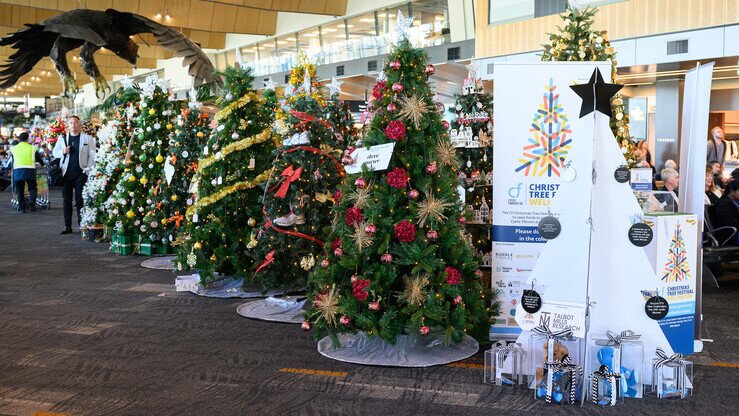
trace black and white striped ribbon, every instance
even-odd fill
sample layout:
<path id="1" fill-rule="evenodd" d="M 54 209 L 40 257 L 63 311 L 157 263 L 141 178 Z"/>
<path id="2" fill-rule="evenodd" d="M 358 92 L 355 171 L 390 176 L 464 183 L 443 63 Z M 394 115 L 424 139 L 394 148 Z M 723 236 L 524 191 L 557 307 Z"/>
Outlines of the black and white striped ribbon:
<path id="1" fill-rule="evenodd" d="M 553 383 L 553 374 L 555 371 L 561 373 L 566 372 L 570 372 L 570 399 L 569 404 L 575 404 L 577 383 L 578 377 L 582 377 L 583 371 L 582 367 L 572 364 L 572 360 L 569 355 L 565 355 L 560 362 L 546 363 L 547 373 L 547 386 L 545 399 L 546 403 L 552 403 Z"/>
<path id="2" fill-rule="evenodd" d="M 609 403 L 610 407 L 615 405 L 620 394 L 620 374 L 609 371 L 608 365 L 602 365 L 597 371 L 593 372 L 591 379 L 591 401 L 596 404 L 598 404 L 598 383 L 600 379 L 604 379 L 608 380 L 611 386 L 611 391 Z"/>
<path id="3" fill-rule="evenodd" d="M 573 339 L 572 329 L 565 329 L 557 331 L 551 331 L 547 325 L 543 324 L 532 329 L 531 332 L 538 335 L 543 335 L 550 339 L 562 339 L 569 340 Z"/>
<path id="4" fill-rule="evenodd" d="M 671 356 L 667 356 L 667 355 L 661 347 L 657 347 L 656 352 L 655 352 L 658 359 L 654 364 L 655 368 L 658 368 L 664 365 L 672 362 L 675 363 L 679 363 L 683 357 L 683 355 L 679 353 L 675 353 Z"/>
<path id="5" fill-rule="evenodd" d="M 642 336 L 630 330 L 626 330 L 618 333 L 608 330 L 606 333 L 607 339 L 596 340 L 596 345 L 609 346 L 618 346 L 624 341 L 636 341 Z"/>

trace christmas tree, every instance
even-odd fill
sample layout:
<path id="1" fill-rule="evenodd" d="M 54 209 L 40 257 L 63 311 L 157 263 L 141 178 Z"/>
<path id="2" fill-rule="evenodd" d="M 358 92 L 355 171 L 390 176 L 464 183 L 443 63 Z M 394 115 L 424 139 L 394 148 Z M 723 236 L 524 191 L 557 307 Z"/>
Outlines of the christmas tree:
<path id="1" fill-rule="evenodd" d="M 665 264 L 664 273 L 660 280 L 667 282 L 680 282 L 685 280 L 690 277 L 690 269 L 684 240 L 680 226 L 680 224 L 677 224 L 674 231 L 673 237 L 671 240 L 668 255 L 668 260 Z"/>
<path id="2" fill-rule="evenodd" d="M 181 228 L 176 243 L 177 269 L 198 269 L 202 284 L 208 284 L 218 279 L 216 272 L 236 277 L 249 275 L 253 270 L 253 262 L 248 254 L 256 245 L 254 229 L 261 223 L 263 217 L 259 202 L 262 192 L 260 185 L 268 178 L 272 162 L 271 152 L 277 144 L 269 127 L 273 111 L 272 105 L 258 96 L 252 85 L 254 79 L 249 68 L 241 67 L 228 67 L 222 75 L 225 80 L 224 89 L 217 102 L 221 109 L 215 116 L 216 127 L 202 150 L 193 181 L 195 189 L 189 191 L 192 204 L 187 207 L 185 223 Z"/>
<path id="3" fill-rule="evenodd" d="M 542 56 L 542 61 L 610 61 L 612 65 L 611 76 L 611 82 L 618 83 L 617 64 L 615 49 L 611 45 L 606 31 L 593 30 L 592 27 L 597 9 L 589 7 L 581 10 L 569 5 L 561 16 L 563 20 L 563 27 L 558 28 L 560 33 L 554 34 L 549 34 L 549 44 L 543 45 L 544 49 Z M 635 146 L 630 136 L 628 116 L 625 112 L 623 100 L 620 94 L 616 94 L 611 101 L 612 109 L 611 128 L 617 141 L 622 149 L 625 158 L 630 167 L 637 162 L 634 154 Z"/>
<path id="4" fill-rule="evenodd" d="M 471 247 L 462 236 L 462 218 L 457 190 L 457 156 L 432 98 L 428 77 L 434 71 L 422 49 L 413 49 L 405 36 L 409 19 L 402 19 L 399 25 L 401 41 L 390 53 L 382 76 L 373 88 L 373 116 L 363 143 L 366 147 L 394 142 L 395 147 L 387 170 L 371 171 L 365 166 L 361 173 L 349 176 L 337 195 L 331 244 L 310 276 L 308 320 L 303 328 L 314 326 L 319 337 L 328 334 L 336 340 L 337 333 L 363 331 L 393 344 L 399 334 L 443 335 L 446 342 L 460 342 L 468 330 L 487 328 L 485 293 L 479 281 L 481 275 Z"/>
<path id="5" fill-rule="evenodd" d="M 481 80 L 477 76 L 475 64 L 470 64 L 468 76 L 463 82 L 461 94 L 455 94 L 455 103 L 451 110 L 455 117 L 452 122 L 450 134 L 452 143 L 455 147 L 460 161 L 458 177 L 459 191 L 464 194 L 466 223 L 465 232 L 473 246 L 477 257 L 483 259 L 482 270 L 490 273 L 491 239 L 492 175 L 492 144 L 492 97 L 484 91 Z"/>
<path id="6" fill-rule="evenodd" d="M 277 151 L 271 179 L 266 186 L 263 201 L 266 218 L 258 236 L 259 245 L 255 253 L 260 264 L 256 270 L 254 277 L 262 289 L 304 289 L 309 271 L 315 266 L 315 255 L 320 253 L 330 229 L 334 192 L 345 175 L 340 160 L 344 145 L 348 139 L 343 136 L 350 128 L 351 119 L 343 105 L 335 102 L 338 90 L 334 80 L 329 105 L 319 89 L 323 85 L 315 79 L 315 67 L 302 54 L 296 67 L 292 68 L 284 99 L 276 112 L 276 129 L 284 138 L 282 145 Z"/>
<path id="7" fill-rule="evenodd" d="M 152 74 L 141 87 L 140 100 L 140 112 L 135 120 L 135 128 L 130 141 L 121 178 L 115 189 L 110 220 L 118 234 L 127 235 L 138 234 L 140 239 L 134 243 L 140 244 L 143 239 L 157 241 L 161 239 L 161 224 L 165 215 L 158 201 L 161 190 L 161 180 L 164 162 L 172 126 L 170 119 L 173 105 L 169 98 L 168 83 Z"/>
<path id="8" fill-rule="evenodd" d="M 190 99 L 186 108 L 182 109 L 176 119 L 173 136 L 169 142 L 169 150 L 164 164 L 163 175 L 165 185 L 161 194 L 162 211 L 167 215 L 162 225 L 162 237 L 167 243 L 173 242 L 180 227 L 184 223 L 187 207 L 195 203 L 189 191 L 191 182 L 198 166 L 197 162 L 200 154 L 200 150 L 210 132 L 209 115 L 200 111 L 201 105 L 197 100 L 196 91 L 192 88 L 189 94 Z"/>

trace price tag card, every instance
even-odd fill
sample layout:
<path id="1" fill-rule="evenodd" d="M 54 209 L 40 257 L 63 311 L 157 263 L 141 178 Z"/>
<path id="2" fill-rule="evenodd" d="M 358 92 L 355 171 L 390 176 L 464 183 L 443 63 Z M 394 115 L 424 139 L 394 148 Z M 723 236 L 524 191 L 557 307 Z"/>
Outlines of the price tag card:
<path id="1" fill-rule="evenodd" d="M 362 166 L 367 166 L 367 168 L 373 171 L 379 171 L 387 169 L 394 150 L 395 143 L 388 143 L 380 145 L 372 146 L 369 148 L 359 148 L 348 155 L 355 161 L 350 165 L 345 165 L 345 171 L 349 174 L 354 174 L 362 172 Z"/>

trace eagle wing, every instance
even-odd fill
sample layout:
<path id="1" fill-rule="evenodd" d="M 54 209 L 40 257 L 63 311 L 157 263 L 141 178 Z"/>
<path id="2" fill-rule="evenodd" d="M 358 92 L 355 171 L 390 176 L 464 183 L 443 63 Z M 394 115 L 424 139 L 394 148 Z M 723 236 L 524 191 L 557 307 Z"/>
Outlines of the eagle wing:
<path id="1" fill-rule="evenodd" d="M 119 12 L 109 8 L 106 13 L 110 14 L 116 27 L 128 36 L 143 33 L 152 33 L 160 45 L 175 52 L 176 56 L 183 57 L 183 66 L 189 66 L 188 73 L 194 77 L 196 87 L 204 83 L 209 83 L 220 80 L 216 77 L 215 69 L 210 60 L 198 45 L 180 32 L 139 15 L 128 13 Z"/>
<path id="2" fill-rule="evenodd" d="M 95 10 L 83 9 L 75 9 L 50 18 L 40 23 L 44 27 L 44 31 L 57 33 L 61 36 L 67 38 L 79 39 L 93 43 L 101 47 L 105 46 L 107 42 L 101 34 L 111 25 L 111 17 L 104 12 Z"/>

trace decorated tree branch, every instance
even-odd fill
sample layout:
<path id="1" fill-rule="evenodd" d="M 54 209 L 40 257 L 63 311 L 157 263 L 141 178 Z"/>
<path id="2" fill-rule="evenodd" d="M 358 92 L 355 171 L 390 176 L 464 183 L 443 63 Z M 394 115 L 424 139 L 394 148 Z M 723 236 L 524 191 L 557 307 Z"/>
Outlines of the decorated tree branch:
<path id="1" fill-rule="evenodd" d="M 263 290 L 280 289 L 304 289 L 308 273 L 315 265 L 315 258 L 322 250 L 329 232 L 335 191 L 345 174 L 340 161 L 347 138 L 343 135 L 350 131 L 351 119 L 346 108 L 335 101 L 338 91 L 331 90 L 331 98 L 328 102 L 318 89 L 323 85 L 315 79 L 315 67 L 302 55 L 297 66 L 292 68 L 284 99 L 276 112 L 276 131 L 283 136 L 282 146 L 277 150 L 271 177 L 264 190 L 263 207 L 266 218 L 258 234 L 257 259 L 260 263 L 255 272 L 254 279 Z"/>
<path id="2" fill-rule="evenodd" d="M 222 109 L 213 117 L 216 126 L 202 150 L 193 179 L 193 186 L 187 188 L 190 194 L 186 201 L 185 221 L 177 238 L 177 268 L 181 270 L 194 269 L 199 272 L 201 283 L 210 284 L 224 275 L 235 277 L 249 276 L 253 271 L 253 260 L 248 253 L 256 247 L 255 230 L 262 221 L 261 206 L 259 202 L 262 192 L 260 187 L 268 178 L 272 162 L 272 151 L 277 144 L 269 127 L 274 105 L 258 96 L 252 85 L 254 79 L 249 68 L 239 67 L 228 67 L 224 72 L 225 84 L 217 103 Z"/>
<path id="3" fill-rule="evenodd" d="M 370 171 L 366 165 L 361 173 L 350 175 L 335 196 L 336 201 L 331 239 L 310 276 L 309 305 L 304 328 L 314 327 L 318 338 L 328 334 L 338 341 L 337 334 L 362 331 L 393 344 L 400 334 L 423 335 L 441 335 L 449 343 L 461 341 L 467 331 L 487 330 L 486 294 L 479 281 L 481 275 L 471 247 L 462 235 L 463 223 L 457 190 L 457 156 L 432 97 L 428 76 L 434 72 L 423 50 L 414 48 L 405 38 L 389 53 L 383 73 L 373 89 L 373 114 L 362 146 L 395 144 L 387 170 Z"/>
<path id="4" fill-rule="evenodd" d="M 593 29 L 594 17 L 598 9 L 589 7 L 582 10 L 569 5 L 566 10 L 561 16 L 563 20 L 563 27 L 558 27 L 559 33 L 549 34 L 549 43 L 543 45 L 544 49 L 542 56 L 542 61 L 610 61 L 612 66 L 611 75 L 611 82 L 618 83 L 617 64 L 615 49 L 610 44 L 607 32 Z M 624 108 L 624 104 L 620 94 L 616 94 L 611 101 L 613 115 L 610 125 L 616 139 L 620 146 L 629 165 L 635 165 L 636 158 L 634 154 L 635 146 L 631 138 L 629 130 L 629 120 Z"/>

